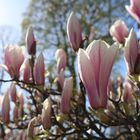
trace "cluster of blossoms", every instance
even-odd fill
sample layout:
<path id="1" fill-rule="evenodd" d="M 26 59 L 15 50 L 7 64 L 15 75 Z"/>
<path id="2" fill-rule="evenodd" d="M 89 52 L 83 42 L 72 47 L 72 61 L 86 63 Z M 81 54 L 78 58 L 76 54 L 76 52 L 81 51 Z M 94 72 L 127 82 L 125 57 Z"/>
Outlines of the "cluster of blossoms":
<path id="1" fill-rule="evenodd" d="M 26 36 L 26 47 L 13 46 L 11 45 L 7 46 L 4 51 L 4 64 L 0 65 L 10 75 L 11 79 L 9 80 L 0 80 L 3 82 L 11 82 L 10 87 L 3 97 L 0 95 L 1 119 L 0 125 L 2 130 L 8 129 L 9 131 L 5 139 L 8 139 L 13 133 L 12 129 L 20 129 L 18 139 L 23 140 L 28 138 L 33 139 L 41 139 L 46 138 L 55 139 L 62 137 L 70 138 L 69 135 L 73 135 L 71 138 L 80 133 L 81 138 L 109 139 L 98 126 L 102 128 L 113 126 L 127 125 L 129 130 L 127 134 L 137 132 L 136 137 L 140 132 L 139 127 L 136 123 L 140 120 L 139 110 L 140 102 L 140 82 L 139 78 L 140 70 L 140 59 L 139 42 L 136 36 L 134 29 L 129 30 L 125 22 L 119 19 L 110 28 L 110 34 L 115 42 L 114 44 L 110 45 L 101 39 L 92 41 L 85 49 L 84 44 L 84 40 L 82 36 L 82 26 L 72 11 L 68 19 L 67 26 L 67 33 L 69 42 L 72 49 L 77 58 L 78 73 L 80 84 L 80 91 L 73 91 L 74 81 L 72 76 L 66 77 L 65 74 L 68 60 L 68 56 L 64 49 L 58 49 L 55 54 L 56 63 L 56 70 L 57 76 L 55 76 L 54 80 L 51 84 L 56 86 L 47 87 L 46 80 L 45 60 L 42 52 L 36 57 L 36 39 L 35 39 L 32 27 L 29 27 Z M 110 79 L 112 68 L 120 48 L 123 52 L 127 68 L 128 74 L 125 80 L 120 76 L 114 81 Z M 126 8 L 131 15 L 140 23 L 140 0 L 131 0 L 131 6 L 126 6 Z M 29 97 L 17 91 L 17 86 L 29 93 Z M 86 102 L 89 101 L 90 107 L 86 107 Z M 3 139 L 5 133 L 0 132 Z M 87 94 L 88 101 L 85 99 Z"/>
<path id="2" fill-rule="evenodd" d="M 32 27 L 29 27 L 26 36 L 26 47 L 15 46 L 11 45 L 7 46 L 4 51 L 4 63 L 6 64 L 1 64 L 1 68 L 2 68 L 10 75 L 11 79 L 9 80 L 1 80 L 4 82 L 12 82 L 10 87 L 3 97 L 1 96 L 2 101 L 1 108 L 2 112 L 1 121 L 5 124 L 10 128 L 11 127 L 10 122 L 13 121 L 17 126 L 17 128 L 20 127 L 24 130 L 27 126 L 27 122 L 24 122 L 23 118 L 26 117 L 31 120 L 28 125 L 28 131 L 25 135 L 22 131 L 21 134 L 24 140 L 27 136 L 32 138 L 34 134 L 33 129 L 34 129 L 33 125 L 38 124 L 42 125 L 44 130 L 51 128 L 52 106 L 52 100 L 48 93 L 47 88 L 45 85 L 45 63 L 43 53 L 40 53 L 36 58 L 36 42 L 33 31 Z M 56 53 L 55 57 L 57 61 L 57 72 L 58 74 L 56 80 L 62 92 L 62 95 L 60 103 L 60 112 L 65 114 L 69 113 L 70 109 L 70 100 L 72 95 L 73 83 L 73 78 L 71 77 L 65 79 L 64 75 L 64 71 L 67 64 L 67 55 L 63 49 L 58 49 Z M 26 95 L 25 97 L 22 93 L 17 93 L 17 86 L 18 86 L 31 94 L 29 98 L 33 101 L 28 103 Z M 14 103 L 13 107 L 9 107 L 11 103 Z M 32 118 L 32 112 L 36 117 Z M 27 116 L 29 111 L 31 116 Z M 35 110 L 33 107 L 31 106 L 35 106 Z M 29 110 L 27 112 L 24 110 Z M 12 116 L 10 115 L 12 111 Z"/>

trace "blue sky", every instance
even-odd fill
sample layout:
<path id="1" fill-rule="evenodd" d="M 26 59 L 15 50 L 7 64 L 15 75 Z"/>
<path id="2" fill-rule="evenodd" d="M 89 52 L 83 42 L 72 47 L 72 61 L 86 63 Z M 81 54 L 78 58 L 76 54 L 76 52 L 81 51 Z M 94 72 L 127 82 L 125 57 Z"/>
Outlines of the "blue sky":
<path id="1" fill-rule="evenodd" d="M 23 16 L 23 12 L 25 12 L 27 7 L 28 7 L 28 5 L 30 1 L 31 0 L 0 0 L 0 27 L 2 26 L 6 26 L 4 25 L 8 26 L 13 27 L 13 30 L 14 28 L 16 32 L 18 37 L 17 38 L 18 41 L 20 37 L 19 37 L 21 34 L 21 24 Z"/>

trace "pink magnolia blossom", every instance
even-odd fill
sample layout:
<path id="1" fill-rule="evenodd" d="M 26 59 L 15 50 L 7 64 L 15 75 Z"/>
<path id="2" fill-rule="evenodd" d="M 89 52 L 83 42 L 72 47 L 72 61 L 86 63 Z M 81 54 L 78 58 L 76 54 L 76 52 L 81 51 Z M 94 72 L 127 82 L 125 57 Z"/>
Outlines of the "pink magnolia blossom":
<path id="1" fill-rule="evenodd" d="M 73 12 L 72 12 L 69 17 L 68 20 L 67 25 L 67 29 L 68 39 L 72 48 L 74 51 L 78 51 L 78 50 L 82 44 L 82 31 L 81 26 L 77 18 L 74 14 Z"/>
<path id="2" fill-rule="evenodd" d="M 19 105 L 18 116 L 21 117 L 23 116 L 24 112 L 24 98 L 22 94 L 23 93 L 19 93 L 18 95 Z"/>
<path id="3" fill-rule="evenodd" d="M 51 122 L 52 110 L 51 106 L 52 108 L 52 103 L 50 97 L 46 99 L 43 103 L 42 116 L 41 114 L 43 128 L 46 129 L 50 128 L 51 126 Z"/>
<path id="4" fill-rule="evenodd" d="M 19 119 L 18 112 L 19 112 L 19 108 L 15 105 L 14 107 L 13 114 L 13 120 L 16 121 Z"/>
<path id="5" fill-rule="evenodd" d="M 66 79 L 65 80 L 63 88 L 61 101 L 60 105 L 60 109 L 62 113 L 69 113 L 70 109 L 70 100 L 72 95 L 73 83 L 73 78 L 71 77 Z"/>
<path id="6" fill-rule="evenodd" d="M 5 67 L 4 67 L 9 74 L 10 74 L 11 78 L 15 78 L 18 79 L 19 77 L 20 69 L 22 64 L 24 60 L 24 49 L 23 47 L 15 46 L 7 46 L 4 52 L 4 55 Z"/>
<path id="7" fill-rule="evenodd" d="M 132 28 L 127 39 L 126 40 L 124 49 L 124 53 L 127 64 L 128 69 L 130 74 L 136 74 L 137 68 L 136 70 L 136 65 L 139 63 L 136 63 L 139 53 L 139 44 L 135 33 L 133 29 Z"/>
<path id="8" fill-rule="evenodd" d="M 126 5 L 125 7 L 126 9 L 133 18 L 140 24 L 140 0 L 130 0 L 130 6 Z"/>
<path id="9" fill-rule="evenodd" d="M 78 53 L 78 66 L 80 77 L 88 93 L 88 95 L 91 107 L 94 109 L 105 108 L 107 104 L 107 87 L 111 71 L 114 61 L 118 51 L 118 49 L 117 45 L 113 44 L 114 45 L 110 46 L 108 44 L 101 40 L 96 40 L 92 42 L 89 45 L 86 50 L 80 49 Z"/>
<path id="10" fill-rule="evenodd" d="M 10 119 L 10 106 L 9 93 L 7 92 L 4 97 L 3 99 L 2 106 L 2 119 L 4 123 L 9 123 Z"/>
<path id="11" fill-rule="evenodd" d="M 9 90 L 9 94 L 11 97 L 11 99 L 15 104 L 17 99 L 16 87 L 14 83 L 12 83 Z"/>
<path id="12" fill-rule="evenodd" d="M 24 63 L 23 74 L 23 78 L 24 82 L 29 83 L 30 83 L 31 79 L 31 66 L 28 58 Z"/>
<path id="13" fill-rule="evenodd" d="M 124 21 L 120 20 L 118 20 L 111 26 L 110 31 L 110 33 L 113 38 L 113 40 L 119 42 L 120 43 L 124 43 L 125 41 L 125 37 L 127 37 L 129 33 L 128 29 Z"/>
<path id="14" fill-rule="evenodd" d="M 25 38 L 27 50 L 29 54 L 34 55 L 36 54 L 36 42 L 33 31 L 32 27 L 29 27 L 26 34 L 26 40 Z"/>
<path id="15" fill-rule="evenodd" d="M 62 90 L 64 83 L 64 70 L 62 68 L 59 74 L 58 73 L 57 80 L 58 82 L 61 87 Z"/>
<path id="16" fill-rule="evenodd" d="M 55 57 L 57 61 L 57 69 L 59 74 L 62 68 L 63 70 L 64 68 L 64 71 L 67 63 L 67 57 L 66 52 L 62 49 L 58 49 L 55 54 Z"/>
<path id="17" fill-rule="evenodd" d="M 41 52 L 37 59 L 35 63 L 34 70 L 34 78 L 37 85 L 44 85 L 45 81 L 45 70 L 44 57 L 42 53 Z"/>

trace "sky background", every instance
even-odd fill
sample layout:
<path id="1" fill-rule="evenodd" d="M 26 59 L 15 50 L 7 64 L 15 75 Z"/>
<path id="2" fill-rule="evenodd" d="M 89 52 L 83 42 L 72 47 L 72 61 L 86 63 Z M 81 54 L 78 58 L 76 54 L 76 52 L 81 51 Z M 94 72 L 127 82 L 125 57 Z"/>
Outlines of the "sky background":
<path id="1" fill-rule="evenodd" d="M 28 6 L 30 0 L 0 0 L 0 27 L 7 26 L 13 28 L 13 29 L 16 34 L 16 39 L 14 40 L 19 41 L 21 33 L 21 23 L 23 18 L 23 14 L 26 10 L 26 9 Z"/>

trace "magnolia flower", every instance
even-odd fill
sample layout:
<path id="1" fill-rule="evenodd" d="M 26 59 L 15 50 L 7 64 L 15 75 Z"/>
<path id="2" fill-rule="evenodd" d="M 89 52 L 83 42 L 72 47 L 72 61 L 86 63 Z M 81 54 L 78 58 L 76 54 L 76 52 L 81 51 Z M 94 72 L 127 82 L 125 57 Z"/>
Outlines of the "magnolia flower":
<path id="1" fill-rule="evenodd" d="M 52 108 L 52 103 L 50 98 L 47 98 L 43 103 L 42 116 L 41 114 L 42 120 L 42 124 L 44 129 L 47 129 L 51 127 L 51 122 L 52 110 L 51 106 Z"/>
<path id="2" fill-rule="evenodd" d="M 140 24 L 140 0 L 130 0 L 130 6 L 126 5 L 125 7 L 126 9 L 133 18 Z"/>
<path id="3" fill-rule="evenodd" d="M 42 53 L 38 56 L 38 57 L 35 63 L 34 68 L 34 77 L 36 84 L 40 85 L 44 85 L 45 81 L 45 70 L 44 57 Z"/>
<path id="4" fill-rule="evenodd" d="M 15 103 L 16 103 L 17 95 L 16 91 L 16 87 L 14 83 L 12 83 L 9 90 L 9 95 L 11 96 L 11 100 Z"/>
<path id="5" fill-rule="evenodd" d="M 125 37 L 127 37 L 129 33 L 128 30 L 128 29 L 124 21 L 120 20 L 118 20 L 111 26 L 110 31 L 110 33 L 113 38 L 113 40 L 119 42 L 120 43 L 124 43 L 125 41 Z"/>
<path id="6" fill-rule="evenodd" d="M 13 120 L 16 121 L 17 121 L 19 116 L 18 117 L 19 113 L 18 115 L 19 109 L 15 104 L 13 111 Z"/>
<path id="7" fill-rule="evenodd" d="M 15 78 L 17 79 L 19 78 L 19 74 L 21 66 L 24 60 L 24 49 L 23 47 L 15 46 L 7 46 L 4 52 L 4 59 L 5 63 L 4 67 L 6 71 L 10 74 L 11 78 Z"/>
<path id="8" fill-rule="evenodd" d="M 24 62 L 24 66 L 23 70 L 24 68 L 23 73 L 23 78 L 24 82 L 29 83 L 30 83 L 31 79 L 31 67 L 29 59 L 28 59 Z"/>
<path id="9" fill-rule="evenodd" d="M 57 80 L 58 82 L 61 87 L 62 90 L 64 83 L 64 70 L 62 68 L 59 74 L 58 73 Z"/>
<path id="10" fill-rule="evenodd" d="M 27 50 L 29 54 L 34 55 L 36 54 L 36 42 L 33 31 L 32 27 L 29 27 L 26 34 L 26 40 L 25 38 Z"/>
<path id="11" fill-rule="evenodd" d="M 107 104 L 107 87 L 111 71 L 114 61 L 118 51 L 118 49 L 117 45 L 113 44 L 114 45 L 110 46 L 106 43 L 104 41 L 98 40 L 94 40 L 96 41 L 91 42 L 89 46 L 88 46 L 86 50 L 80 49 L 78 53 L 78 65 L 79 73 L 81 80 L 83 83 L 88 93 L 88 95 L 91 107 L 94 109 L 105 108 Z"/>
<path id="12" fill-rule="evenodd" d="M 139 51 L 139 45 L 138 41 L 136 37 L 136 35 L 133 29 L 132 28 L 127 39 L 126 40 L 124 50 L 124 54 L 126 61 L 128 69 L 130 74 L 134 74 L 138 73 L 137 70 L 138 72 L 137 67 L 138 63 L 136 63 L 137 59 L 138 59 Z"/>
<path id="13" fill-rule="evenodd" d="M 81 26 L 78 20 L 74 14 L 73 12 L 72 12 L 69 17 L 68 20 L 67 25 L 67 29 L 68 39 L 72 48 L 74 51 L 79 51 L 77 50 L 81 47 L 79 46 L 82 45 L 82 31 Z"/>
<path id="14" fill-rule="evenodd" d="M 61 70 L 61 69 L 65 69 L 67 61 L 67 57 L 66 52 L 62 49 L 58 49 L 55 54 L 55 57 L 57 61 L 57 68 L 59 74 Z"/>
<path id="15" fill-rule="evenodd" d="M 19 110 L 18 115 L 20 117 L 22 117 L 24 112 L 24 99 L 22 93 L 19 93 L 18 96 L 19 104 L 19 108 L 18 112 Z"/>
<path id="16" fill-rule="evenodd" d="M 10 106 L 9 93 L 7 92 L 4 97 L 3 99 L 2 106 L 2 119 L 4 123 L 9 123 L 10 119 Z"/>
<path id="17" fill-rule="evenodd" d="M 60 109 L 62 113 L 69 113 L 70 109 L 70 100 L 72 95 L 73 83 L 73 78 L 71 77 L 66 79 L 65 80 L 63 88 L 61 101 L 60 108 Z"/>

